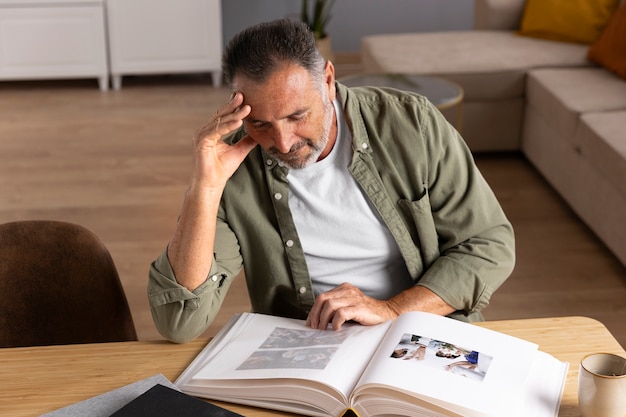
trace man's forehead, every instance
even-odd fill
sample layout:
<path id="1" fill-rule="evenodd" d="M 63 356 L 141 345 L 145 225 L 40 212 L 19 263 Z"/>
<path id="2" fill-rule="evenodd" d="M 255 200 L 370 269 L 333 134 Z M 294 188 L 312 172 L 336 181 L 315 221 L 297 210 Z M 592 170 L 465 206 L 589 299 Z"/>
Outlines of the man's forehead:
<path id="1" fill-rule="evenodd" d="M 249 105 L 251 109 L 248 119 L 253 119 L 266 121 L 285 118 L 305 112 L 312 107 L 317 100 L 314 95 L 319 95 L 318 91 L 296 89 L 292 91 L 284 91 L 278 92 L 275 90 L 270 91 L 254 90 L 241 90 L 244 99 L 243 104 Z"/>
<path id="2" fill-rule="evenodd" d="M 279 100 L 281 101 L 264 100 L 255 104 L 253 103 L 245 103 L 251 105 L 251 113 L 245 118 L 249 121 L 262 121 L 266 122 L 274 120 L 279 120 L 288 118 L 306 113 L 311 107 L 309 103 L 301 100 L 293 100 Z"/>
<path id="3" fill-rule="evenodd" d="M 233 80 L 233 89 L 244 94 L 244 100 L 246 95 L 250 96 L 250 100 L 254 96 L 260 96 L 266 98 L 272 98 L 275 100 L 284 96 L 297 94 L 302 92 L 306 93 L 310 90 L 314 83 L 311 75 L 307 70 L 300 66 L 296 65 L 287 65 L 274 71 L 266 80 L 260 81 L 256 81 L 241 75 L 236 75 Z"/>

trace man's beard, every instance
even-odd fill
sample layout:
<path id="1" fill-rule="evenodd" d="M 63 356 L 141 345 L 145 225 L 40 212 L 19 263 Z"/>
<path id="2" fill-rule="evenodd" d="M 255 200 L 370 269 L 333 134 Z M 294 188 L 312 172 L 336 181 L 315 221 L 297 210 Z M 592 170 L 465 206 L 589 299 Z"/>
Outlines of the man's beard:
<path id="1" fill-rule="evenodd" d="M 305 138 L 301 138 L 298 142 L 293 145 L 287 154 L 283 154 L 273 147 L 268 150 L 268 153 L 281 162 L 290 169 L 302 169 L 311 165 L 317 161 L 329 142 L 329 137 L 333 119 L 334 104 L 328 100 L 325 100 L 326 104 L 324 108 L 323 129 L 320 139 L 316 144 L 312 139 Z M 296 152 L 305 146 L 309 152 L 303 157 L 299 157 Z"/>

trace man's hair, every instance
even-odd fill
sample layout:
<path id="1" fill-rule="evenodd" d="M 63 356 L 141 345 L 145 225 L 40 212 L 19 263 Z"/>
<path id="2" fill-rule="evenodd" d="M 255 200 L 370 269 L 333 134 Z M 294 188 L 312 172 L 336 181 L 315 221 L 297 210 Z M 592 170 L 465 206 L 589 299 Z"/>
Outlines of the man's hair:
<path id="1" fill-rule="evenodd" d="M 243 76 L 257 83 L 263 83 L 277 70 L 286 64 L 290 63 L 299 65 L 305 69 L 316 79 L 322 80 L 324 72 L 324 59 L 316 48 L 314 35 L 306 24 L 298 20 L 285 18 L 255 25 L 241 31 L 232 38 L 225 49 L 222 60 L 222 65 L 225 83 L 230 86 L 237 75 Z"/>

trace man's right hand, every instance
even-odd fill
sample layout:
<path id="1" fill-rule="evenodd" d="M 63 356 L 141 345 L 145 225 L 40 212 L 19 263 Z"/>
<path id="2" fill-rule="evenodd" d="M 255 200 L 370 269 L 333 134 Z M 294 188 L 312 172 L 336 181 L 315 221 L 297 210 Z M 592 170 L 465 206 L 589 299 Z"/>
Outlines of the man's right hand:
<path id="1" fill-rule="evenodd" d="M 245 136 L 242 140 L 235 144 L 229 145 L 223 142 L 222 138 L 240 127 L 243 123 L 243 119 L 248 116 L 251 110 L 250 105 L 243 105 L 244 99 L 242 93 L 233 93 L 231 99 L 216 111 L 208 122 L 196 131 L 193 140 L 193 162 L 191 182 L 191 188 L 198 187 L 213 191 L 223 189 L 226 183 L 256 144 L 249 136 Z"/>
<path id="2" fill-rule="evenodd" d="M 256 144 L 248 135 L 234 145 L 227 145 L 222 138 L 242 126 L 244 118 L 248 116 L 251 110 L 250 105 L 243 105 L 244 99 L 242 93 L 234 93 L 230 100 L 216 111 L 206 125 L 196 131 L 193 140 L 193 157 L 190 187 L 187 191 L 181 214 L 176 229 L 168 246 L 168 258 L 178 283 L 192 291 L 205 281 L 210 270 L 212 262 L 216 229 L 216 221 L 221 195 L 227 182 Z"/>

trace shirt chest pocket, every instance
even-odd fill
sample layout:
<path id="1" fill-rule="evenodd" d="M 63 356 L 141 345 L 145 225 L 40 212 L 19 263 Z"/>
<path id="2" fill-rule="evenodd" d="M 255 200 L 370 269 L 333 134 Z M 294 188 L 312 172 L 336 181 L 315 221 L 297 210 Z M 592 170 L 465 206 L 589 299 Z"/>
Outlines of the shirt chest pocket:
<path id="1" fill-rule="evenodd" d="M 412 232 L 412 236 L 417 236 L 418 241 L 417 243 L 420 249 L 423 259 L 425 270 L 440 256 L 438 235 L 433 217 L 428 193 L 426 191 L 420 199 L 413 201 L 403 199 L 399 201 L 399 205 L 403 209 L 404 213 L 409 215 L 413 223 L 415 228 Z"/>

